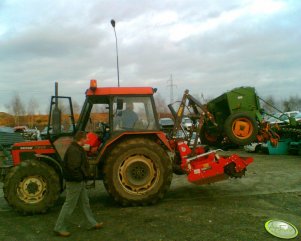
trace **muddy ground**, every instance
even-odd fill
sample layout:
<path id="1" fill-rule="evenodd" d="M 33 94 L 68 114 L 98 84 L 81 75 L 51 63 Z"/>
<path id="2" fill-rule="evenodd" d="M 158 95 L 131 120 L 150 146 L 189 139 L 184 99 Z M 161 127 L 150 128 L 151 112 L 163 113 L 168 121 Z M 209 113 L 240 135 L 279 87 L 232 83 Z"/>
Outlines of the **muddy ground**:
<path id="1" fill-rule="evenodd" d="M 249 154 L 242 151 L 238 154 L 246 156 L 253 156 L 255 161 L 249 167 L 245 177 L 241 179 L 231 179 L 221 182 L 203 186 L 198 186 L 188 183 L 185 176 L 175 176 L 170 189 L 165 198 L 159 203 L 153 206 L 123 208 L 115 204 L 108 196 L 101 182 L 97 183 L 97 188 L 89 191 L 91 207 L 98 221 L 102 221 L 106 224 L 102 230 L 92 231 L 86 230 L 81 213 L 76 211 L 73 219 L 73 223 L 71 228 L 72 236 L 68 238 L 55 237 L 52 230 L 64 199 L 64 193 L 56 205 L 47 214 L 31 216 L 22 216 L 12 210 L 5 202 L 2 190 L 0 194 L 0 240 L 10 241 L 29 240 L 43 241 L 50 240 L 124 240 L 135 241 L 152 240 L 207 241 L 266 241 L 281 240 L 266 232 L 264 226 L 265 222 L 273 218 L 285 220 L 291 222 L 301 231 L 301 156 L 277 156 L 261 154 Z M 296 238 L 291 240 L 301 240 L 301 234 Z M 238 152 L 234 150 L 227 153 Z"/>

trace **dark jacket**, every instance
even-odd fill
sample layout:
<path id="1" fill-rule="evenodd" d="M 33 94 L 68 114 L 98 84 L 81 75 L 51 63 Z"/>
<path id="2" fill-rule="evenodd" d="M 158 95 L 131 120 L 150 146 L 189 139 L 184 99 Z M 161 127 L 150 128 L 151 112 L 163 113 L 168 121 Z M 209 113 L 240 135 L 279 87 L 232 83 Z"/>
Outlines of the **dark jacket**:
<path id="1" fill-rule="evenodd" d="M 82 147 L 75 142 L 72 142 L 70 146 L 68 148 L 65 154 L 64 159 L 63 172 L 64 170 L 64 177 L 67 181 L 80 182 L 85 180 L 88 175 L 89 167 L 87 160 L 87 158 L 86 153 Z"/>

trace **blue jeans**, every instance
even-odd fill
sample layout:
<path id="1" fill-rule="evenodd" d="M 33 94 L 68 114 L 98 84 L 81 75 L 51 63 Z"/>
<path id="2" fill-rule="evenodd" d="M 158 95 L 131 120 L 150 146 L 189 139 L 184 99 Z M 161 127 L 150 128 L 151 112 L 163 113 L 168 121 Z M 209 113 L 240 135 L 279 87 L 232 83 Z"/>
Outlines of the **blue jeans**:
<path id="1" fill-rule="evenodd" d="M 83 182 L 66 182 L 66 199 L 64 203 L 54 228 L 54 231 L 59 232 L 63 232 L 67 231 L 67 227 L 66 223 L 70 220 L 72 214 L 78 203 L 80 207 L 89 223 L 90 227 L 96 226 L 97 222 L 93 216 L 90 206 L 89 201 L 89 199 L 86 187 L 86 183 L 82 181 Z"/>

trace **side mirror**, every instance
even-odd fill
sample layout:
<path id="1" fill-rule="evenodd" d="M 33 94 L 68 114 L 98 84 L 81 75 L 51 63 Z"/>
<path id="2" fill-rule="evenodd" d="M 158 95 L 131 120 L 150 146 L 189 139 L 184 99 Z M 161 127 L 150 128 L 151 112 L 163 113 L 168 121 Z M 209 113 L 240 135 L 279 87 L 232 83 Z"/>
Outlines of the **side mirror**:
<path id="1" fill-rule="evenodd" d="M 121 99 L 117 99 L 117 110 L 122 110 L 123 108 L 123 100 Z"/>

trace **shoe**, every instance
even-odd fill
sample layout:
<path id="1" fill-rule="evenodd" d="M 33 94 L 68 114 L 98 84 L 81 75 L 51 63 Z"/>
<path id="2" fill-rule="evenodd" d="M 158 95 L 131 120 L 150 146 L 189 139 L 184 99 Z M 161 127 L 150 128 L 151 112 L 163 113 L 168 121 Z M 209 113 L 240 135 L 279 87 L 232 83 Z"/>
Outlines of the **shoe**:
<path id="1" fill-rule="evenodd" d="M 68 237 L 72 234 L 70 232 L 64 231 L 58 232 L 60 231 L 54 231 L 57 236 L 64 237 Z"/>
<path id="2" fill-rule="evenodd" d="M 99 222 L 101 223 L 96 223 L 93 228 L 96 229 L 101 229 L 103 226 L 103 222 Z"/>

